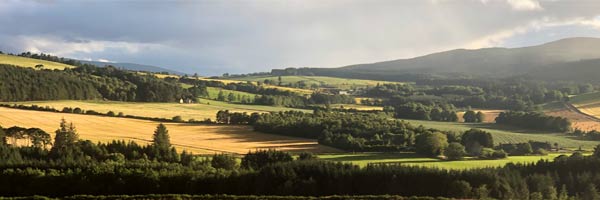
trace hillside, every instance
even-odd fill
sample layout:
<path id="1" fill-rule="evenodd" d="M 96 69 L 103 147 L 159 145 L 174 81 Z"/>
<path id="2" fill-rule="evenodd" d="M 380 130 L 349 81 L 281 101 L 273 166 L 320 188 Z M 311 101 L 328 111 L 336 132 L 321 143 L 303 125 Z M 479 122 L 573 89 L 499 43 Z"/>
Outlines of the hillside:
<path id="1" fill-rule="evenodd" d="M 451 50 L 408 59 L 401 59 L 381 62 L 351 65 L 338 68 L 312 68 L 304 70 L 315 75 L 384 80 L 402 80 L 409 76 L 419 75 L 423 76 L 440 75 L 466 75 L 504 77 L 525 74 L 537 70 L 555 67 L 559 64 L 576 61 L 600 58 L 600 38 L 568 38 L 540 45 L 517 48 L 487 48 L 470 50 L 464 49 Z"/>
<path id="2" fill-rule="evenodd" d="M 113 63 L 112 62 L 108 63 L 106 62 L 92 61 L 79 60 L 80 62 L 94 65 L 99 67 L 103 67 L 107 65 L 111 65 L 116 67 L 128 70 L 137 71 L 156 72 L 158 73 L 163 72 L 167 72 L 170 74 L 182 75 L 186 74 L 184 73 L 169 69 L 150 65 L 139 64 L 133 63 L 121 63 L 117 62 Z"/>
<path id="3" fill-rule="evenodd" d="M 0 54 L 0 64 L 5 64 L 19 66 L 24 67 L 28 67 L 33 68 L 37 65 L 42 64 L 44 69 L 57 69 L 61 70 L 67 68 L 73 68 L 74 66 L 69 65 L 61 63 L 54 62 L 43 60 L 29 58 L 23 57 L 4 54 Z"/>
<path id="4" fill-rule="evenodd" d="M 600 59 L 590 59 L 588 60 L 584 60 L 569 62 L 560 63 L 551 65 L 542 69 L 536 70 L 527 74 L 526 76 L 529 77 L 541 80 L 552 81 L 562 80 L 564 81 L 587 82 L 599 82 L 598 77 L 600 77 Z"/>

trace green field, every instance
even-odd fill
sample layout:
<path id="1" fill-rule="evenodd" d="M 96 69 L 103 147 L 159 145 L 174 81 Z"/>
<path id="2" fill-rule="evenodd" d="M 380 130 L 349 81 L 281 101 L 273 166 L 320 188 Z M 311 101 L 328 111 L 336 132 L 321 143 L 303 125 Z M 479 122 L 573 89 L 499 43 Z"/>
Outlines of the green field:
<path id="1" fill-rule="evenodd" d="M 230 90 L 214 87 L 207 87 L 209 97 L 207 98 L 210 99 L 215 100 L 218 98 L 218 94 L 222 91 L 226 99 L 231 93 L 237 97 L 247 96 L 250 100 L 254 100 L 256 94 L 249 93 L 245 92 Z M 237 99 L 239 100 L 233 101 L 234 102 L 240 102 L 241 100 Z"/>
<path id="2" fill-rule="evenodd" d="M 60 63 L 42 60 L 27 58 L 18 56 L 14 56 L 2 54 L 0 54 L 0 64 L 6 64 L 19 66 L 24 67 L 30 67 L 32 68 L 39 64 L 42 64 L 44 69 L 59 69 L 61 70 L 67 68 L 73 68 L 74 66 L 69 65 Z"/>
<path id="3" fill-rule="evenodd" d="M 551 160 L 562 154 L 551 154 L 544 156 L 510 156 L 506 159 L 492 160 L 482 160 L 471 158 L 465 158 L 465 160 L 455 161 L 447 161 L 434 158 L 423 157 L 415 153 L 406 152 L 404 153 L 358 153 L 336 154 L 327 154 L 319 155 L 319 158 L 324 160 L 344 162 L 348 162 L 363 167 L 370 163 L 399 163 L 405 165 L 431 167 L 446 169 L 465 169 L 474 168 L 497 167 L 501 167 L 508 163 L 532 163 L 544 159 Z"/>
<path id="4" fill-rule="evenodd" d="M 526 130 L 489 123 L 485 123 L 481 124 L 477 123 L 441 122 L 416 120 L 403 120 L 409 122 L 414 125 L 422 125 L 427 128 L 432 128 L 440 130 L 444 130 L 461 132 L 473 128 L 478 128 L 490 132 L 493 136 L 494 142 L 495 144 L 506 143 L 519 143 L 531 141 L 550 142 L 551 144 L 558 143 L 561 147 L 572 148 L 579 148 L 580 146 L 585 149 L 591 149 L 600 143 L 600 141 L 591 141 L 579 140 L 561 133 L 554 133 Z"/>
<path id="5" fill-rule="evenodd" d="M 47 106 L 60 110 L 65 107 L 78 107 L 84 110 L 92 110 L 103 113 L 110 111 L 117 113 L 122 112 L 126 115 L 142 116 L 149 117 L 171 118 L 175 116 L 180 116 L 185 120 L 193 119 L 198 120 L 209 118 L 214 120 L 216 113 L 220 110 L 229 110 L 235 112 L 274 112 L 292 110 L 307 112 L 312 112 L 311 110 L 297 109 L 283 107 L 279 107 L 258 105 L 244 105 L 204 99 L 200 99 L 199 103 L 193 104 L 165 103 L 147 103 L 129 102 L 107 101 L 76 101 L 72 100 L 50 101 L 11 102 L 5 103 L 12 104 Z"/>
<path id="6" fill-rule="evenodd" d="M 344 89 L 349 89 L 355 87 L 359 87 L 376 86 L 377 84 L 392 83 L 397 83 L 399 82 L 378 81 L 372 80 L 352 79 L 338 78 L 334 77 L 316 76 L 281 76 L 281 81 L 283 85 L 292 83 L 296 83 L 300 81 L 304 81 L 309 87 L 314 84 L 321 86 L 322 85 L 332 86 L 337 88 Z M 235 80 L 251 81 L 262 82 L 265 80 L 269 80 L 275 83 L 278 83 L 279 76 L 251 76 L 249 77 L 245 77 L 235 78 Z"/>
<path id="7" fill-rule="evenodd" d="M 592 92 L 594 93 L 590 93 L 582 94 L 570 97 L 570 98 L 569 102 L 572 104 L 578 104 L 576 105 L 595 103 L 599 101 L 600 101 L 600 92 Z"/>

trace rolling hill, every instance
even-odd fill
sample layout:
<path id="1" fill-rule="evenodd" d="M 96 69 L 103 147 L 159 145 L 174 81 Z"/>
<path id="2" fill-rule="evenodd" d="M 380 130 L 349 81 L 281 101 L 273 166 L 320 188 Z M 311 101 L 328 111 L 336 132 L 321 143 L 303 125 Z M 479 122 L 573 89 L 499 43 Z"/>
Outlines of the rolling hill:
<path id="1" fill-rule="evenodd" d="M 45 69 L 57 69 L 61 70 L 67 68 L 73 68 L 74 66 L 56 62 L 49 61 L 30 58 L 10 55 L 4 54 L 0 54 L 0 64 L 5 64 L 18 66 L 23 67 L 28 67 L 33 68 L 37 65 L 43 65 L 44 70 Z"/>
<path id="2" fill-rule="evenodd" d="M 316 68 L 302 69 L 314 75 L 384 80 L 400 81 L 408 75 L 421 75 L 425 76 L 438 75 L 456 75 L 506 77 L 526 74 L 545 69 L 563 68 L 571 65 L 568 63 L 592 59 L 600 59 L 600 38 L 584 38 L 569 38 L 534 46 L 515 48 L 487 48 L 470 50 L 464 49 L 451 50 L 408 59 L 401 59 L 382 62 L 346 66 L 338 68 Z"/>

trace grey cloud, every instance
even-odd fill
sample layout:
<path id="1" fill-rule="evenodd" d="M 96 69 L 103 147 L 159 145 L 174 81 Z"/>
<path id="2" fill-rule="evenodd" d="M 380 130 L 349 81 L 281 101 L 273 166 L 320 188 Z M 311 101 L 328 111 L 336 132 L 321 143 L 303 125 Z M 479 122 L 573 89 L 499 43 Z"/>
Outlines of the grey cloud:
<path id="1" fill-rule="evenodd" d="M 600 3 L 591 0 L 571 1 L 539 1 L 541 9 L 517 10 L 504 0 L 450 0 L 428 1 L 418 0 L 396 1 L 368 1 L 346 0 L 312 1 L 101 1 L 14 1 L 8 0 L 0 5 L 0 27 L 12 27 L 0 29 L 0 50 L 18 51 L 34 48 L 43 51 L 61 52 L 66 56 L 152 64 L 175 68 L 182 71 L 206 74 L 255 72 L 284 67 L 334 67 L 343 65 L 410 57 L 438 51 L 465 47 L 482 38 L 542 20 L 553 22 L 575 19 L 592 19 L 600 14 Z M 520 33 L 504 39 L 508 45 L 529 44 L 527 40 L 510 38 L 526 35 L 536 38 L 554 38 L 536 36 L 534 30 L 527 29 L 528 33 Z M 546 30 L 543 34 L 562 31 L 559 27 Z M 558 34 L 565 37 L 578 36 L 576 32 Z M 591 30 L 584 34 L 600 36 L 600 32 Z M 53 45 L 71 50 L 52 49 Z M 38 39 L 37 43 L 30 38 Z"/>

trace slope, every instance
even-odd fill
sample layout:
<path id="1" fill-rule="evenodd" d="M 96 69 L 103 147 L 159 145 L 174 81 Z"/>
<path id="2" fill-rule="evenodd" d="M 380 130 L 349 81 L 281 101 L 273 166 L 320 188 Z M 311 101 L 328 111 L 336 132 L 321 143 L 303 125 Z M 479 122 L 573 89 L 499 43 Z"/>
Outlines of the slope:
<path id="1" fill-rule="evenodd" d="M 415 74 L 428 76 L 432 75 L 448 75 L 485 76 L 504 77 L 524 74 L 542 68 L 550 68 L 556 64 L 575 61 L 600 58 L 600 38 L 568 38 L 540 45 L 517 48 L 489 48 L 469 50 L 465 49 L 459 49 L 441 52 L 408 59 L 401 59 L 375 63 L 351 65 L 339 68 L 313 68 L 308 70 L 315 75 L 384 80 L 403 80 L 407 74 Z"/>
<path id="2" fill-rule="evenodd" d="M 61 63 L 53 62 L 49 61 L 30 58 L 23 57 L 4 54 L 0 54 L 0 64 L 5 64 L 18 66 L 23 67 L 28 67 L 33 68 L 37 65 L 43 65 L 43 69 L 53 69 L 51 70 L 57 69 L 61 70 L 67 68 L 73 68 L 74 66 L 69 65 Z"/>

